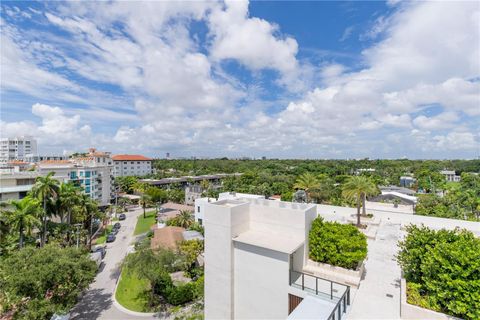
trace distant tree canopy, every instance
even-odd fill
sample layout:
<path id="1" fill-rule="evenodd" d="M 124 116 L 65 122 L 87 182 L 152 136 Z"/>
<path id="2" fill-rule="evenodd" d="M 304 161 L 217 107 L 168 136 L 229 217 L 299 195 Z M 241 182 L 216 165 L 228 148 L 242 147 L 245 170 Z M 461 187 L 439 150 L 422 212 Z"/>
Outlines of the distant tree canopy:
<path id="1" fill-rule="evenodd" d="M 475 237 L 471 232 L 460 230 L 451 231 L 443 230 L 437 231 L 412 225 L 406 228 L 407 235 L 404 240 L 399 242 L 400 252 L 398 256 L 398 261 L 403 271 L 407 284 L 408 302 L 430 309 L 466 319 L 480 319 L 480 239 Z"/>

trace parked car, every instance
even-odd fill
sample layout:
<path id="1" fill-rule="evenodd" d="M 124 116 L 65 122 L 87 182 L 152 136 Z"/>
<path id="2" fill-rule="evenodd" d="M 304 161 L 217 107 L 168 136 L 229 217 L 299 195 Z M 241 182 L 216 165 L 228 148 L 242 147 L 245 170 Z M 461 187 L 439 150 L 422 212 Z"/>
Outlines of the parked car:
<path id="1" fill-rule="evenodd" d="M 112 234 L 116 235 L 119 231 L 119 229 L 117 228 L 112 228 L 110 232 L 110 234 Z"/>
<path id="2" fill-rule="evenodd" d="M 118 221 L 117 224 L 116 222 L 113 226 L 114 229 L 120 229 L 121 225 Z"/>
<path id="3" fill-rule="evenodd" d="M 92 252 L 94 253 L 90 253 L 90 259 L 93 260 L 97 264 L 97 268 L 99 268 L 102 262 L 102 256 L 101 252 Z M 108 237 L 107 240 L 108 242 Z"/>
<path id="4" fill-rule="evenodd" d="M 126 215 L 124 214 L 119 214 L 118 219 L 119 217 L 120 222 L 122 220 L 124 220 L 126 219 Z"/>
<path id="5" fill-rule="evenodd" d="M 103 259 L 105 257 L 106 253 L 106 246 L 104 245 L 95 245 L 97 246 L 92 246 L 91 252 L 93 253 L 98 252 L 100 252 Z"/>
<path id="6" fill-rule="evenodd" d="M 107 243 L 112 242 L 114 242 L 116 238 L 115 234 L 111 233 L 107 235 L 106 241 Z"/>

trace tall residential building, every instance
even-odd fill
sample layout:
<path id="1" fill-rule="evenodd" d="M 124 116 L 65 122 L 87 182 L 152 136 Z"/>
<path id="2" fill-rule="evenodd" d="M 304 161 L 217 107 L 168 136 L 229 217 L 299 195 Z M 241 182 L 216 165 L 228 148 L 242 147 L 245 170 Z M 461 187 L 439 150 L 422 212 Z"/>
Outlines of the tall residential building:
<path id="1" fill-rule="evenodd" d="M 125 176 L 144 176 L 152 173 L 152 159 L 141 155 L 133 155 L 121 154 L 112 156 L 114 164 L 114 168 L 113 173 L 114 177 Z"/>
<path id="2" fill-rule="evenodd" d="M 37 154 L 37 140 L 30 136 L 18 136 L 20 137 L 6 138 L 0 138 L 0 166 L 5 166 L 10 161 L 16 160 L 25 161 L 26 156 L 35 155 Z"/>
<path id="3" fill-rule="evenodd" d="M 32 188 L 34 184 L 36 179 L 40 174 L 36 172 L 28 172 L 16 172 L 0 173 L 0 201 L 16 200 L 24 198 L 27 194 Z"/>
<path id="4" fill-rule="evenodd" d="M 204 203 L 205 250 L 205 319 L 330 319 L 330 315 L 334 314 L 335 319 L 341 319 L 349 303 L 350 287 L 310 275 L 304 269 L 308 261 L 308 235 L 312 222 L 317 216 L 315 205 L 247 198 L 236 198 Z"/>
<path id="5" fill-rule="evenodd" d="M 99 152 L 92 148 L 87 154 L 80 156 L 71 158 L 70 160 L 48 160 L 38 163 L 37 169 L 40 174 L 45 175 L 50 172 L 54 172 L 56 178 L 64 182 L 72 182 L 76 185 L 82 188 L 84 193 L 88 195 L 102 206 L 108 205 L 112 199 L 113 193 L 113 161 L 109 152 Z"/>

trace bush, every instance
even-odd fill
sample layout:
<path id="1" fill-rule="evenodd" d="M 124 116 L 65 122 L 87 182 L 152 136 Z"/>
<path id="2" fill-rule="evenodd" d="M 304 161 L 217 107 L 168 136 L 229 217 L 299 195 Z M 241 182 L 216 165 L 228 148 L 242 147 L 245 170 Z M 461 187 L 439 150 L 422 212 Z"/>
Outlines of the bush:
<path id="1" fill-rule="evenodd" d="M 349 269 L 356 269 L 361 262 L 367 257 L 367 241 L 365 235 L 358 230 L 355 226 L 341 224 L 334 222 L 324 222 L 322 218 L 318 217 L 313 221 L 309 236 L 309 255 L 311 259 L 318 262 L 325 263 Z"/>
<path id="2" fill-rule="evenodd" d="M 463 230 L 448 231 L 446 230 L 434 231 L 424 227 L 418 227 L 413 225 L 407 227 L 407 237 L 399 243 L 400 250 L 398 261 L 403 270 L 407 283 L 409 298 L 409 302 L 451 315 L 467 319 L 480 319 L 480 239 L 474 237 L 473 233 Z"/>
<path id="3" fill-rule="evenodd" d="M 193 300 L 196 287 L 195 283 L 187 283 L 177 286 L 172 286 L 167 289 L 165 297 L 168 303 L 175 305 L 180 305 Z"/>

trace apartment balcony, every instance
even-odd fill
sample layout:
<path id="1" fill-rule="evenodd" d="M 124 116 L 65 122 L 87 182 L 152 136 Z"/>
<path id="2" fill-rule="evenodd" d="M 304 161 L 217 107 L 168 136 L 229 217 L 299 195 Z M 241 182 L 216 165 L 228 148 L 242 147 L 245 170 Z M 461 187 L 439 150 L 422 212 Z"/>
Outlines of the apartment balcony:
<path id="1" fill-rule="evenodd" d="M 305 291 L 308 295 L 304 298 L 294 297 L 290 302 L 291 312 L 287 320 L 310 318 L 310 316 L 314 316 L 318 319 L 331 320 L 340 320 L 346 316 L 347 309 L 350 304 L 350 287 L 340 283 L 301 272 L 290 270 L 289 280 L 290 286 Z"/>

